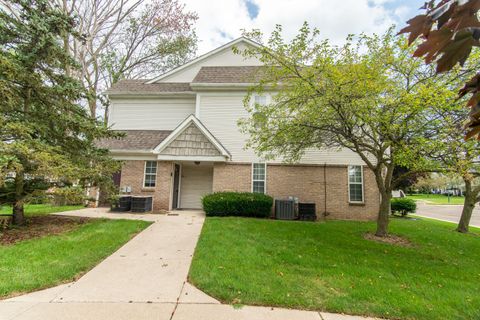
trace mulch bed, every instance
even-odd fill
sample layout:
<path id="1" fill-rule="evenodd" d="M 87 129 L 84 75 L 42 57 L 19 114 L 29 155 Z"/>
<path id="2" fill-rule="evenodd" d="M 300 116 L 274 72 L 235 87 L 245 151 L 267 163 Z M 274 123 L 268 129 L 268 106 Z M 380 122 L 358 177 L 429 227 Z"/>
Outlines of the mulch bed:
<path id="1" fill-rule="evenodd" d="M 373 233 L 365 233 L 364 236 L 365 239 L 395 245 L 407 247 L 411 247 L 413 245 L 411 241 L 405 238 L 395 235 L 389 235 L 385 237 L 378 237 Z"/>
<path id="2" fill-rule="evenodd" d="M 0 230 L 0 245 L 10 245 L 25 240 L 64 233 L 70 231 L 92 219 L 90 218 L 47 215 L 43 216 L 27 217 L 27 225 L 18 227 L 13 226 L 5 230 Z"/>

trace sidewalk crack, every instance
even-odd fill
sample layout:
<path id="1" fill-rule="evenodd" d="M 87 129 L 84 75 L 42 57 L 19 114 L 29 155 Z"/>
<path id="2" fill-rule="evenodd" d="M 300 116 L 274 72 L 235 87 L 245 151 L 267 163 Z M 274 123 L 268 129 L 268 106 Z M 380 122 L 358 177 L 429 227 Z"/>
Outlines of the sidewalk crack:
<path id="1" fill-rule="evenodd" d="M 172 320 L 174 316 L 176 311 L 179 304 L 179 301 L 183 292 L 185 287 L 186 281 L 184 281 L 181 288 L 180 292 L 175 303 L 175 305 L 171 315 L 169 319 L 170 320 Z"/>

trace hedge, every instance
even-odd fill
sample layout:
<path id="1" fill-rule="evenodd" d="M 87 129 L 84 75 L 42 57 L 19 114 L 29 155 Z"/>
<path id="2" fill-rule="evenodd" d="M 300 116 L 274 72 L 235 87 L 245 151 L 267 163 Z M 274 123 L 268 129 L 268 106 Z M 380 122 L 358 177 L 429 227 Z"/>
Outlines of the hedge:
<path id="1" fill-rule="evenodd" d="M 273 198 L 267 195 L 258 193 L 249 193 L 245 192 L 241 193 L 237 192 L 219 192 L 207 195 L 202 198 L 203 209 L 207 216 L 233 216 L 256 217 L 260 217 L 265 218 L 270 216 L 273 203 Z"/>
<path id="2" fill-rule="evenodd" d="M 409 213 L 414 213 L 416 210 L 416 203 L 413 199 L 405 198 L 394 198 L 392 199 L 391 200 L 391 209 L 393 214 L 398 213 L 403 216 L 405 216 Z"/>

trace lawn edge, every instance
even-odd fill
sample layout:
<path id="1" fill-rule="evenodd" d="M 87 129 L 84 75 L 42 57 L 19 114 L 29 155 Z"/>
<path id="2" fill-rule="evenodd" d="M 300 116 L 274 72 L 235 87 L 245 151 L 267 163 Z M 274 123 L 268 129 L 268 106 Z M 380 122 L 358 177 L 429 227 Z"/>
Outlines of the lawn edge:
<path id="1" fill-rule="evenodd" d="M 56 282 L 51 285 L 43 286 L 30 290 L 12 293 L 5 296 L 0 296 L 0 302 L 4 302 L 6 300 L 24 295 L 52 288 L 69 283 L 73 283 L 77 281 L 87 273 L 93 269 L 119 250 L 129 242 L 152 225 L 155 222 L 142 220 L 120 219 L 96 218 L 91 218 L 91 221 L 141 221 L 147 224 L 146 227 L 139 231 L 131 234 L 128 240 L 123 243 L 108 255 L 102 258 L 96 263 L 90 267 L 86 268 L 86 270 L 83 270 L 73 276 L 73 279 L 68 279 L 60 280 Z M 61 234 L 51 235 L 53 237 L 62 236 L 69 233 L 74 232 L 84 225 L 81 225 L 77 228 Z M 41 237 L 39 238 L 29 239 L 25 241 L 31 241 L 44 238 L 46 237 Z M 24 241 L 19 242 L 20 243 Z"/>

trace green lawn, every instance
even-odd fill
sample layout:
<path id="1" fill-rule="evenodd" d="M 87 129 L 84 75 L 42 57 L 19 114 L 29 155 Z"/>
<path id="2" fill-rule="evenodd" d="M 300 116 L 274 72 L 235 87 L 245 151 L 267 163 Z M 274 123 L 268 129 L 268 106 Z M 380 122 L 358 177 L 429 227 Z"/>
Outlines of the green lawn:
<path id="1" fill-rule="evenodd" d="M 50 287 L 62 283 L 74 280 L 76 276 L 92 268 L 139 232 L 148 226 L 149 222 L 130 220 L 112 220 L 98 219 L 87 223 L 72 231 L 59 235 L 48 236 L 41 238 L 22 241 L 16 244 L 7 246 L 0 246 L 0 298 Z"/>
<path id="2" fill-rule="evenodd" d="M 473 234 L 460 234 L 453 231 L 453 224 L 430 220 L 392 219 L 390 229 L 392 233 L 406 237 L 414 244 L 410 248 L 366 240 L 362 237 L 366 232 L 375 230 L 375 222 L 330 221 L 326 223 L 316 223 L 237 218 L 207 218 L 194 257 L 189 276 L 190 281 L 201 289 L 224 302 L 251 305 L 276 306 L 374 316 L 396 319 L 480 319 L 480 270 L 480 230 L 473 228 Z"/>
<path id="3" fill-rule="evenodd" d="M 44 215 L 59 212 L 67 211 L 76 210 L 84 208 L 85 207 L 80 205 L 72 206 L 55 206 L 48 204 L 30 204 L 25 206 L 25 216 Z M 0 214 L 11 214 L 13 209 L 9 206 L 2 206 L 0 209 Z"/>
<path id="4" fill-rule="evenodd" d="M 407 195 L 407 198 L 410 198 L 414 200 L 418 200 L 428 202 L 429 204 L 446 205 L 450 204 L 453 205 L 463 205 L 464 203 L 464 197 L 456 196 L 452 196 L 450 197 L 450 201 L 449 203 L 448 196 L 444 195 L 434 194 L 418 194 L 416 195 Z"/>

